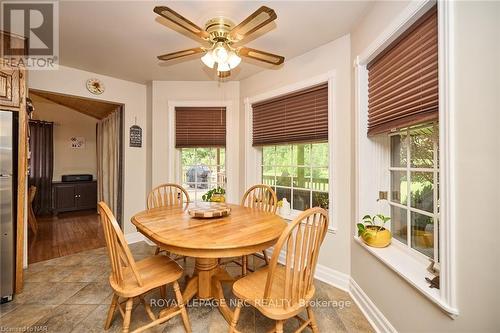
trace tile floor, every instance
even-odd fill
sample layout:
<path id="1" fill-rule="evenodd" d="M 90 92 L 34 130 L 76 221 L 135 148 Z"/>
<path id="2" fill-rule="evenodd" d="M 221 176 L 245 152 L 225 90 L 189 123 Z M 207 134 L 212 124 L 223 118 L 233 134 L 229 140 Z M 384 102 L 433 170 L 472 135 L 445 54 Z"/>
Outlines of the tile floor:
<path id="1" fill-rule="evenodd" d="M 111 299 L 111 289 L 108 284 L 109 266 L 105 248 L 92 250 L 33 264 L 25 271 L 25 290 L 11 302 L 0 305 L 0 331 L 14 331 L 41 332 L 104 332 L 103 325 Z M 321 332 L 374 332 L 370 325 L 347 293 L 316 280 L 316 299 L 323 301 L 330 301 L 330 306 L 314 308 Z M 208 305 L 191 307 L 188 311 L 194 333 L 208 332 L 212 333 L 227 332 L 228 326 L 218 310 Z M 254 307 L 243 308 L 238 327 L 242 332 L 266 332 L 272 328 L 274 322 L 262 316 Z M 180 317 L 178 316 L 162 325 L 148 331 L 150 332 L 184 332 Z M 136 261 L 154 253 L 154 248 L 142 242 L 130 245 Z M 137 306 L 132 315 L 131 330 L 146 323 L 148 319 L 142 306 Z M 120 332 L 122 323 L 121 315 L 117 314 L 112 326 L 108 332 Z M 298 325 L 297 321 L 292 319 L 286 322 L 285 332 L 293 332 Z M 239 274 L 240 268 L 230 264 L 227 268 L 231 274 Z M 188 274 L 192 273 L 194 262 L 188 259 L 186 270 Z M 151 292 L 147 298 L 149 300 L 160 297 L 157 292 Z M 231 297 L 229 285 L 226 291 L 227 297 Z M 181 289 L 185 283 L 181 280 Z M 174 296 L 169 290 L 170 297 Z"/>

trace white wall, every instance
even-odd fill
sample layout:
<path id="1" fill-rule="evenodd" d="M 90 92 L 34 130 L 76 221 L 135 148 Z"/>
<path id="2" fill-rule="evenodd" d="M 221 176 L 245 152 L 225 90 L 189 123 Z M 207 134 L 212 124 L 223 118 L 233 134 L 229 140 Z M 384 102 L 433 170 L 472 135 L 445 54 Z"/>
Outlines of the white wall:
<path id="1" fill-rule="evenodd" d="M 146 85 L 131 82 L 63 66 L 59 66 L 59 70 L 31 71 L 28 77 L 28 84 L 29 88 L 108 101 L 124 104 L 124 216 L 123 220 L 125 234 L 135 232 L 135 227 L 131 224 L 130 219 L 133 214 L 145 209 L 146 197 L 146 145 L 145 140 L 147 136 L 146 115 Z M 143 148 L 132 148 L 128 146 L 129 129 L 134 123 L 137 118 L 137 124 L 143 128 Z M 104 82 L 106 90 L 102 95 L 96 96 L 86 90 L 86 80 L 94 77 L 98 78 Z"/>
<path id="2" fill-rule="evenodd" d="M 35 108 L 34 119 L 54 122 L 53 132 L 54 148 L 54 158 L 53 181 L 61 181 L 61 176 L 67 174 L 92 174 L 95 180 L 97 173 L 96 136 L 96 129 L 97 119 L 86 115 L 72 109 L 34 95 L 30 95 Z M 85 147 L 80 149 L 71 148 L 70 141 L 70 137 L 85 137 Z"/>
<path id="3" fill-rule="evenodd" d="M 349 245 L 351 216 L 350 207 L 350 188 L 351 166 L 350 153 L 351 129 L 350 84 L 351 76 L 350 37 L 346 35 L 334 41 L 317 48 L 303 55 L 287 60 L 281 69 L 263 71 L 241 82 L 241 95 L 242 99 L 254 97 L 270 90 L 274 90 L 334 71 L 335 83 L 334 88 L 335 104 L 337 108 L 333 110 L 336 120 L 328 130 L 333 131 L 334 140 L 330 143 L 333 147 L 335 166 L 329 165 L 334 169 L 333 192 L 333 217 L 338 228 L 335 234 L 329 233 L 324 243 L 320 254 L 319 263 L 346 274 L 350 273 L 350 249 Z M 242 141 L 240 147 L 240 160 L 245 161 L 245 142 Z M 240 184 L 244 187 L 245 173 L 243 161 L 240 166 L 241 170 Z M 240 136 L 244 133 L 246 126 L 244 117 L 240 117 Z M 239 188 L 241 194 L 244 188 Z"/>
<path id="4" fill-rule="evenodd" d="M 494 332 L 500 329 L 499 307 L 500 255 L 496 232 L 500 187 L 498 168 L 500 161 L 500 140 L 497 132 L 500 124 L 499 110 L 500 72 L 499 64 L 500 2 L 455 2 L 452 17 L 455 27 L 452 31 L 455 38 L 451 53 L 455 62 L 451 70 L 454 76 L 452 84 L 452 111 L 455 121 L 456 132 L 450 133 L 452 141 L 457 142 L 452 163 L 455 167 L 456 209 L 454 223 L 456 227 L 456 249 L 457 295 L 459 316 L 453 320 L 396 274 L 353 241 L 351 245 L 351 265 L 352 277 L 399 332 L 441 332 L 450 331 L 473 332 Z M 381 2 L 374 5 L 371 10 L 352 33 L 352 57 L 357 56 L 374 40 L 405 7 L 408 3 L 396 2 Z"/>
<path id="5" fill-rule="evenodd" d="M 239 152 L 240 134 L 238 130 L 240 107 L 239 82 L 231 81 L 223 83 L 206 81 L 152 81 L 152 158 L 151 169 L 152 187 L 165 182 L 178 182 L 175 172 L 179 169 L 177 151 L 175 147 L 175 137 L 174 133 L 175 123 L 173 108 L 177 104 L 196 106 L 214 106 L 220 103 L 228 104 L 226 111 L 226 127 L 227 131 L 226 150 L 226 170 L 228 182 L 226 190 L 228 202 L 239 203 L 239 197 L 238 193 L 240 176 L 239 175 L 240 169 Z"/>

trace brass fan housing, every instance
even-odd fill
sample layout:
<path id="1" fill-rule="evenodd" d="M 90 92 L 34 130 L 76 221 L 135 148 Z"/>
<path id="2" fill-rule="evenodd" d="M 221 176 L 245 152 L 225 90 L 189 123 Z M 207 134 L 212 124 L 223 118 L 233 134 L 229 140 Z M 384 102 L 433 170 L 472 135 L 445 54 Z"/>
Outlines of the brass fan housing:
<path id="1" fill-rule="evenodd" d="M 224 41 L 224 42 L 228 41 L 228 37 L 229 33 L 235 25 L 232 21 L 224 17 L 217 17 L 211 19 L 207 21 L 205 25 L 205 29 L 210 35 L 209 40 L 214 43 L 220 41 Z"/>

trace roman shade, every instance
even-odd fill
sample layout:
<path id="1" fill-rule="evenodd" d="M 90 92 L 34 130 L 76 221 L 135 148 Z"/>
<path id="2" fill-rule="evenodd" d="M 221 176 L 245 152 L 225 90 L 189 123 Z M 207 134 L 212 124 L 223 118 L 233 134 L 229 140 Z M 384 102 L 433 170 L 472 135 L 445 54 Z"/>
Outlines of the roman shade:
<path id="1" fill-rule="evenodd" d="M 203 147 L 224 147 L 226 143 L 226 107 L 175 107 L 176 123 L 176 148 Z"/>
<path id="2" fill-rule="evenodd" d="M 436 5 L 431 10 L 411 26 L 405 33 L 396 40 L 383 52 L 368 64 L 368 136 L 388 132 L 392 130 L 438 119 L 438 45 L 437 16 Z"/>
<path id="3" fill-rule="evenodd" d="M 259 146 L 277 144 L 282 144 L 304 142 L 328 141 L 328 83 L 324 83 L 309 88 L 257 103 L 252 104 L 253 114 L 253 146 Z"/>

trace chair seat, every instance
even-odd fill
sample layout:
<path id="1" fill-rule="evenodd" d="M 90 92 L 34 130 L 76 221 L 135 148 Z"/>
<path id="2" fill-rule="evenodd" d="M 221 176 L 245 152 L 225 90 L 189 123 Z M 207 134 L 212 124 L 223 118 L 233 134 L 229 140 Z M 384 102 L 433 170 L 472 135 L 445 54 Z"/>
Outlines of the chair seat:
<path id="1" fill-rule="evenodd" d="M 272 319 L 279 320 L 289 318 L 299 313 L 304 309 L 307 302 L 314 296 L 315 289 L 313 285 L 306 297 L 293 305 L 286 301 L 291 297 L 285 297 L 284 293 L 285 277 L 285 267 L 281 265 L 277 265 L 274 274 L 274 281 L 269 298 L 264 301 L 264 295 L 269 267 L 265 267 L 240 279 L 233 284 L 233 293 L 239 298 L 249 303 L 258 309 L 264 315 Z"/>
<path id="2" fill-rule="evenodd" d="M 168 256 L 152 256 L 136 262 L 136 266 L 143 283 L 143 285 L 139 286 L 131 269 L 127 267 L 123 272 L 123 284 L 119 285 L 113 279 L 112 274 L 109 278 L 109 281 L 116 294 L 122 297 L 135 297 L 153 289 L 176 281 L 183 276 L 183 268 Z"/>

